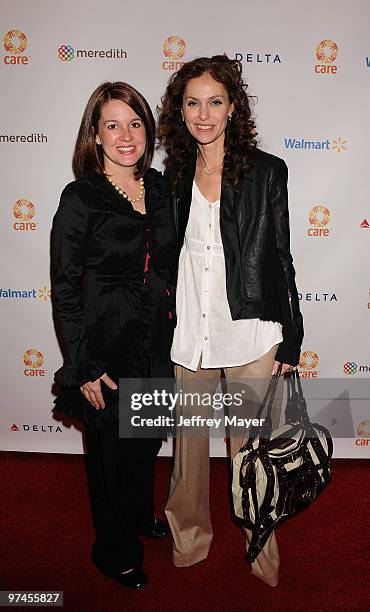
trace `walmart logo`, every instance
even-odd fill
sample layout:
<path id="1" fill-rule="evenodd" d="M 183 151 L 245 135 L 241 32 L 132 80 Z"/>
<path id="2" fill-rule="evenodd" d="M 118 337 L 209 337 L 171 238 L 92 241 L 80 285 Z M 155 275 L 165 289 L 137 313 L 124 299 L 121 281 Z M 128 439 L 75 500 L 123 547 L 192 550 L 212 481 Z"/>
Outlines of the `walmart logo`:
<path id="1" fill-rule="evenodd" d="M 46 287 L 47 286 L 43 286 L 37 290 L 35 289 L 20 289 L 0 288 L 0 299 L 34 299 L 46 302 L 51 298 L 51 290 Z"/>
<path id="2" fill-rule="evenodd" d="M 313 150 L 333 150 L 339 153 L 347 149 L 347 141 L 340 137 L 334 139 L 316 140 L 301 139 L 291 138 L 284 138 L 284 145 L 286 149 Z"/>

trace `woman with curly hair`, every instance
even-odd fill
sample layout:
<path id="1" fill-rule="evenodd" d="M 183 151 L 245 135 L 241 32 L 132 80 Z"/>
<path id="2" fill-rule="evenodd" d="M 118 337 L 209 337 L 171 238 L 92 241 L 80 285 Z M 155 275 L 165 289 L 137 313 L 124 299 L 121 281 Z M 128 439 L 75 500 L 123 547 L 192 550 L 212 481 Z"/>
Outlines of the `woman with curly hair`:
<path id="1" fill-rule="evenodd" d="M 158 138 L 167 155 L 165 165 L 173 196 L 174 217 L 177 229 L 179 259 L 176 297 L 177 321 L 171 355 L 176 367 L 177 381 L 184 392 L 204 383 L 202 389 L 216 390 L 223 370 L 229 389 L 233 381 L 265 379 L 258 391 L 250 391 L 249 402 L 258 402 L 272 374 L 289 372 L 298 365 L 303 329 L 290 247 L 287 195 L 287 168 L 284 161 L 256 148 L 255 129 L 240 63 L 224 56 L 191 60 L 171 77 L 160 108 Z M 177 567 L 191 566 L 207 557 L 213 536 L 209 506 L 209 435 L 186 434 L 179 428 L 176 441 L 175 460 L 166 512 L 174 540 L 173 561 Z M 279 555 L 275 536 L 273 532 L 252 566 L 252 573 L 271 586 L 278 584 Z M 230 431 L 230 453 L 232 458 L 239 450 L 242 440 L 239 432 Z M 247 551 L 251 534 L 245 529 Z"/>

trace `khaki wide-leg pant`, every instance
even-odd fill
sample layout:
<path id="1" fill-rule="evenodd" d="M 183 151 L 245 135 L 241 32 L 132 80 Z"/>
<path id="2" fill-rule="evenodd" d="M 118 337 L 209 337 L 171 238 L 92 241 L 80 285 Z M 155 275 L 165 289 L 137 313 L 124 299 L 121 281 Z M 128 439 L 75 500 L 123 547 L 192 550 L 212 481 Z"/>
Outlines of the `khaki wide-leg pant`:
<path id="1" fill-rule="evenodd" d="M 191 435 L 181 427 L 177 433 L 175 447 L 174 466 L 171 478 L 169 497 L 165 511 L 173 537 L 173 561 L 175 566 L 180 567 L 190 566 L 207 558 L 213 537 L 209 503 L 209 485 L 210 469 L 208 428 L 203 435 Z M 260 358 L 246 365 L 224 369 L 228 390 L 233 386 L 233 381 L 260 379 L 266 379 L 266 385 L 261 381 L 252 388 L 246 401 L 244 416 L 252 417 L 250 405 L 254 405 L 256 410 L 267 388 L 277 348 L 275 345 L 270 351 Z M 251 573 L 272 587 L 277 585 L 279 576 L 279 554 L 274 531 L 251 566 Z M 181 366 L 176 366 L 176 386 L 186 392 L 190 389 L 195 391 L 197 379 L 202 392 L 214 393 L 220 381 L 221 369 L 198 369 L 196 373 Z M 239 428 L 237 436 L 230 429 L 230 459 L 234 457 L 248 437 L 247 432 L 241 437 Z M 279 384 L 275 399 L 273 411 L 273 427 L 277 427 L 280 418 L 282 385 Z M 251 538 L 251 532 L 244 528 L 247 551 Z M 194 414 L 201 414 L 202 408 L 193 407 Z"/>

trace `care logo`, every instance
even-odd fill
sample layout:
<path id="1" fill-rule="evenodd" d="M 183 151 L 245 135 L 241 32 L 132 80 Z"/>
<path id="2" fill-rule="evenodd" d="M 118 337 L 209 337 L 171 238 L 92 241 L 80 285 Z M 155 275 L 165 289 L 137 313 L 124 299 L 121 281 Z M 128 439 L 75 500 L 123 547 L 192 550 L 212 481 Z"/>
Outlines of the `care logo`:
<path id="1" fill-rule="evenodd" d="M 58 56 L 60 60 L 65 61 L 71 61 L 74 57 L 74 49 L 70 44 L 64 45 L 66 44 L 62 44 L 58 49 Z"/>
<path id="2" fill-rule="evenodd" d="M 93 49 L 77 49 L 70 43 L 62 43 L 57 50 L 57 57 L 63 62 L 70 62 L 74 59 L 80 60 L 83 59 L 127 59 L 127 52 L 121 48 L 112 48 L 103 50 Z"/>
<path id="3" fill-rule="evenodd" d="M 183 66 L 182 58 L 184 57 L 186 50 L 186 43 L 183 38 L 176 35 L 171 35 L 164 40 L 163 47 L 163 54 L 166 59 L 162 63 L 162 68 L 165 70 L 170 70 L 174 71 L 179 69 Z"/>
<path id="4" fill-rule="evenodd" d="M 31 221 L 35 214 L 35 205 L 27 199 L 23 198 L 18 200 L 17 200 L 13 206 L 13 214 L 15 221 L 13 224 L 13 229 L 16 231 L 35 231 L 37 227 L 37 223 Z"/>
<path id="5" fill-rule="evenodd" d="M 326 237 L 330 235 L 330 230 L 327 226 L 329 223 L 331 214 L 329 209 L 322 205 L 315 205 L 311 210 L 308 216 L 309 222 L 311 226 L 307 231 L 308 236 L 313 237 Z"/>
<path id="6" fill-rule="evenodd" d="M 301 354 L 299 364 L 300 369 L 301 367 L 300 376 L 303 378 L 316 378 L 318 375 L 317 367 L 319 362 L 319 358 L 317 353 L 310 351 L 306 351 Z"/>
<path id="7" fill-rule="evenodd" d="M 8 31 L 3 38 L 3 44 L 5 51 L 10 55 L 5 55 L 3 59 L 5 65 L 24 65 L 28 64 L 29 56 L 23 54 L 27 47 L 27 38 L 24 32 L 17 29 L 13 29 Z"/>
<path id="8" fill-rule="evenodd" d="M 370 365 L 363 364 L 359 364 L 353 361 L 347 361 L 343 366 L 343 371 L 346 375 L 353 376 L 357 374 L 369 374 L 370 372 Z"/>
<path id="9" fill-rule="evenodd" d="M 44 362 L 44 357 L 41 351 L 31 348 L 26 350 L 23 356 L 23 362 L 26 367 L 24 370 L 24 375 L 29 376 L 27 377 L 45 376 L 46 370 L 41 368 Z"/>
<path id="10" fill-rule="evenodd" d="M 316 58 L 320 63 L 315 65 L 315 73 L 320 74 L 336 74 L 338 66 L 333 63 L 336 61 L 339 51 L 337 44 L 333 41 L 329 39 L 325 39 L 320 41 L 316 47 Z"/>
<path id="11" fill-rule="evenodd" d="M 356 432 L 359 437 L 355 440 L 356 447 L 357 446 L 368 446 L 370 441 L 370 419 L 365 419 L 358 424 Z"/>

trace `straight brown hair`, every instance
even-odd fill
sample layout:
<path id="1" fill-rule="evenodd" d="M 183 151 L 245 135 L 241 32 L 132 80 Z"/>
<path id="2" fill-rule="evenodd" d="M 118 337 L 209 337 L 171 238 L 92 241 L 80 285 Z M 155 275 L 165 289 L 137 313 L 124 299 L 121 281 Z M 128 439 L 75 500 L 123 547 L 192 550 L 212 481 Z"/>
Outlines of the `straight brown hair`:
<path id="1" fill-rule="evenodd" d="M 137 163 L 136 177 L 141 178 L 150 166 L 153 158 L 155 141 L 155 121 L 149 105 L 143 96 L 132 86 L 124 82 L 105 82 L 95 89 L 88 101 L 82 119 L 77 138 L 73 158 L 72 166 L 75 177 L 79 178 L 89 173 L 100 175 L 104 172 L 104 164 L 102 147 L 96 143 L 95 139 L 101 114 L 102 106 L 110 100 L 119 100 L 126 103 L 138 116 L 144 123 L 146 134 L 146 147 L 143 155 Z"/>

